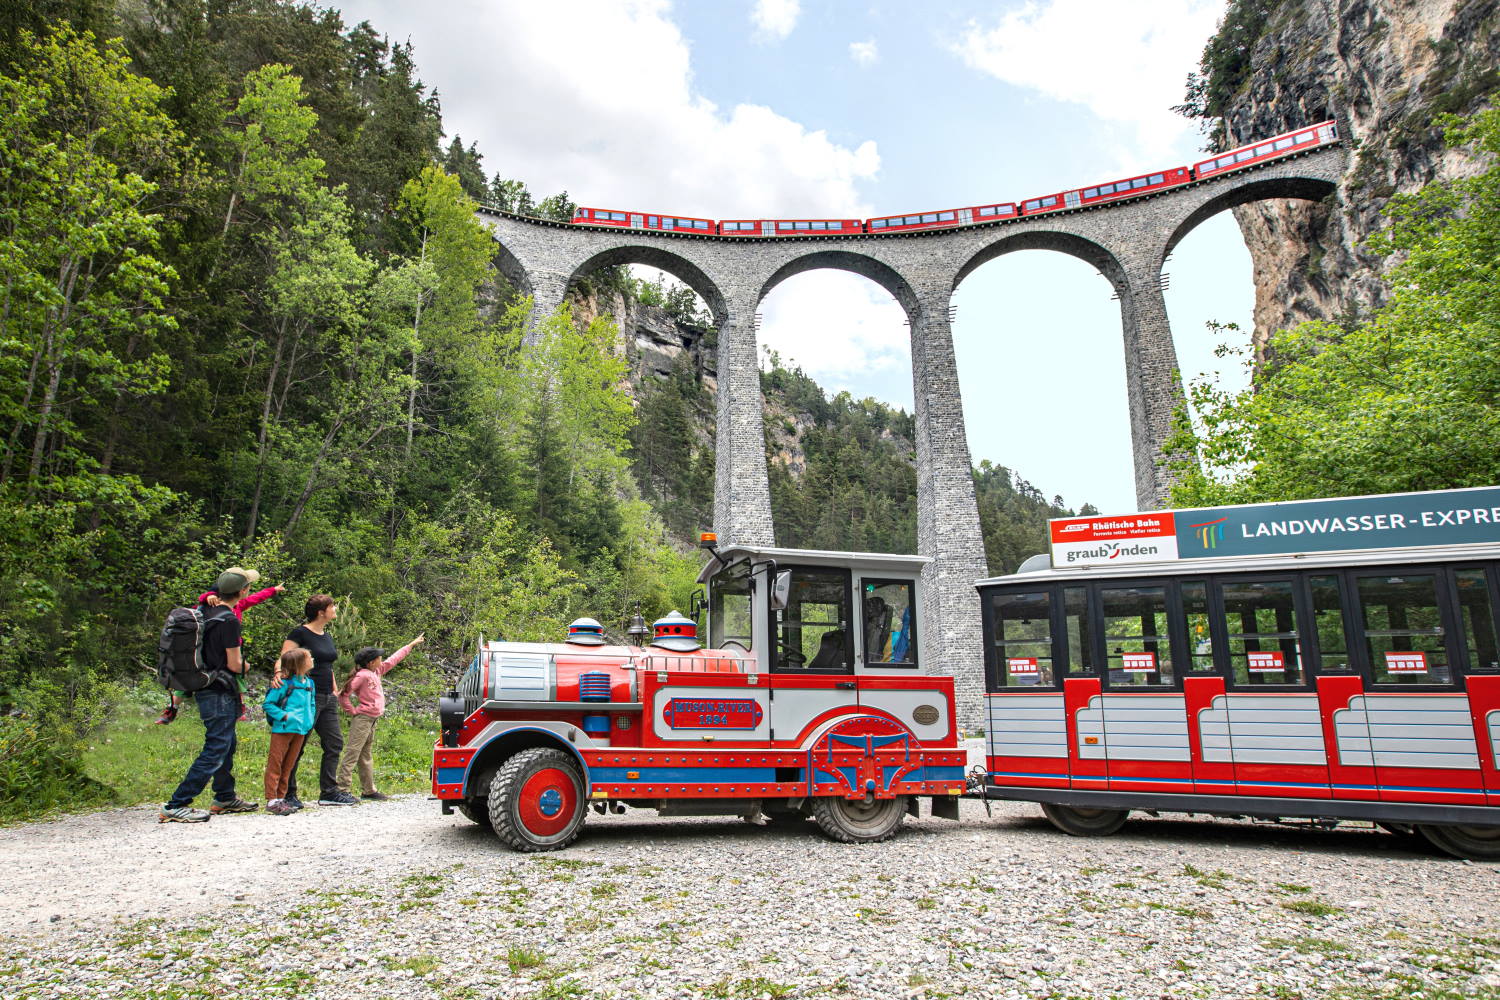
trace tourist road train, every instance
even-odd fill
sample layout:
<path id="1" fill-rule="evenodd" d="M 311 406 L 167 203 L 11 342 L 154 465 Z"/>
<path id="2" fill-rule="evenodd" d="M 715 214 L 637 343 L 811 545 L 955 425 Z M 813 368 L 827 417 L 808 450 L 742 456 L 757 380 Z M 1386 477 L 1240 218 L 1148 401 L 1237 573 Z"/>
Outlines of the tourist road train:
<path id="1" fill-rule="evenodd" d="M 587 814 L 653 808 L 665 815 L 737 815 L 757 823 L 813 821 L 834 840 L 863 843 L 889 838 L 909 813 L 956 819 L 961 796 L 1034 801 L 1062 831 L 1080 836 L 1114 834 L 1133 810 L 1182 812 L 1330 826 L 1355 820 L 1425 839 L 1453 856 L 1500 861 L 1500 656 L 1496 628 L 1500 582 L 1500 487 L 1053 520 L 1050 553 L 1031 558 L 1014 574 L 976 582 L 983 618 L 986 720 L 983 774 L 967 775 L 953 681 L 922 648 L 923 557 L 713 544 L 701 578 L 707 642 L 700 644 L 697 621 L 674 612 L 615 645 L 593 619 L 579 619 L 558 643 L 483 642 L 457 689 L 442 699 L 431 786 L 445 813 L 456 809 L 520 851 L 557 849 L 576 838 Z"/>
<path id="2" fill-rule="evenodd" d="M 574 224 L 746 238 L 826 237 L 832 235 L 880 234 L 959 227 L 1005 221 L 1153 195 L 1199 181 L 1307 152 L 1339 141 L 1336 122 L 1327 121 L 1216 155 L 1188 166 L 1180 166 L 1107 183 L 1048 194 L 1023 200 L 865 219 L 746 219 L 718 221 L 656 213 L 584 207 L 575 209 Z"/>

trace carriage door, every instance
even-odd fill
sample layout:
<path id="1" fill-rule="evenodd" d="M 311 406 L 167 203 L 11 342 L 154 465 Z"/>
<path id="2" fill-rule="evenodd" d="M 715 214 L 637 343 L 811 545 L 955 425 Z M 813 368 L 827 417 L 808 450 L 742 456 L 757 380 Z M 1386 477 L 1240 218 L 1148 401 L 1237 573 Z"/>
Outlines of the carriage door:
<path id="1" fill-rule="evenodd" d="M 857 704 L 857 692 L 853 674 L 853 643 L 851 637 L 850 572 L 843 569 L 792 567 L 785 608 L 772 610 L 771 711 L 773 743 L 800 742 L 811 722 L 832 709 Z"/>
<path id="2" fill-rule="evenodd" d="M 1477 745 L 1468 701 L 1459 684 L 1453 615 L 1446 572 L 1437 568 L 1409 568 L 1398 572 L 1352 573 L 1360 610 L 1360 639 L 1371 683 L 1360 705 L 1350 704 L 1351 715 L 1363 714 L 1369 729 L 1369 750 L 1383 801 L 1468 802 L 1484 795 Z"/>

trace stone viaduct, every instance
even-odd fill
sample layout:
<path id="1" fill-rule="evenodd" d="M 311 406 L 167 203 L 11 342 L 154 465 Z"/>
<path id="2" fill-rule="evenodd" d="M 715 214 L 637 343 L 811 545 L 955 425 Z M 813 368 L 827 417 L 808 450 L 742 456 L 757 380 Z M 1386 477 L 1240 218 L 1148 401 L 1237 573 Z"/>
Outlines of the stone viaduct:
<path id="1" fill-rule="evenodd" d="M 496 265 L 544 313 L 560 305 L 573 283 L 601 267 L 634 263 L 659 268 L 687 284 L 705 301 L 719 330 L 715 528 L 723 542 L 774 545 L 754 318 L 760 301 L 786 278 L 812 269 L 840 269 L 866 276 L 888 291 L 906 312 L 910 327 L 918 480 L 918 550 L 933 559 L 924 576 L 923 616 L 919 626 L 925 668 L 956 676 L 960 721 L 971 730 L 983 724 L 983 658 L 979 602 L 972 584 L 987 575 L 949 318 L 951 295 L 971 272 L 996 257 L 1019 250 L 1044 249 L 1072 255 L 1095 267 L 1114 286 L 1121 308 L 1137 500 L 1142 510 L 1164 501 L 1171 477 L 1160 461 L 1174 413 L 1185 398 L 1162 292 L 1161 266 L 1177 244 L 1207 218 L 1242 204 L 1265 199 L 1320 200 L 1331 195 L 1347 164 L 1343 147 L 1333 144 L 1282 160 L 1130 201 L 944 230 L 865 235 L 752 238 L 619 229 L 552 222 L 486 209 L 479 214 L 498 242 Z"/>

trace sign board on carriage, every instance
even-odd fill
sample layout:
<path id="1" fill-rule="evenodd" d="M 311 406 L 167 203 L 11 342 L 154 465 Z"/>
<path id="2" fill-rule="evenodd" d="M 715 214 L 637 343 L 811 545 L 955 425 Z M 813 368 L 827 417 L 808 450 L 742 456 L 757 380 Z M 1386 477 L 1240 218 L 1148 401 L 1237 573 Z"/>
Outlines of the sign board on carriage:
<path id="1" fill-rule="evenodd" d="M 1049 522 L 1052 562 L 1055 567 L 1169 562 L 1194 559 L 1491 543 L 1500 543 L 1500 486 L 1468 489 L 1313 500 L 1211 508 L 1183 509 L 1122 515 L 1054 519 Z"/>

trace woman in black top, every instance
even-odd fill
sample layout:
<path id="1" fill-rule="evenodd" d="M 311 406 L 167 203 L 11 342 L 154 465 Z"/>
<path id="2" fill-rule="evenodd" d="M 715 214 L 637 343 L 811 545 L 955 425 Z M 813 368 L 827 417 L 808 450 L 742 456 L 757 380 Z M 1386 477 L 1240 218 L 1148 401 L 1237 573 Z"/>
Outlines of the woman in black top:
<path id="1" fill-rule="evenodd" d="M 356 805 L 358 800 L 338 789 L 336 773 L 343 743 L 337 699 L 339 690 L 332 666 L 337 657 L 336 645 L 326 629 L 337 616 L 338 607 L 331 596 L 320 594 L 309 599 L 305 607 L 305 623 L 293 629 L 283 643 L 282 653 L 298 647 L 308 649 L 315 664 L 309 676 L 314 682 L 316 714 L 312 732 L 317 734 L 321 751 L 319 781 L 319 805 Z M 297 769 L 301 753 L 292 766 L 285 801 L 297 809 L 302 804 L 297 795 Z M 280 673 L 273 675 L 272 687 L 280 686 Z M 303 753 L 308 744 L 304 742 Z"/>

